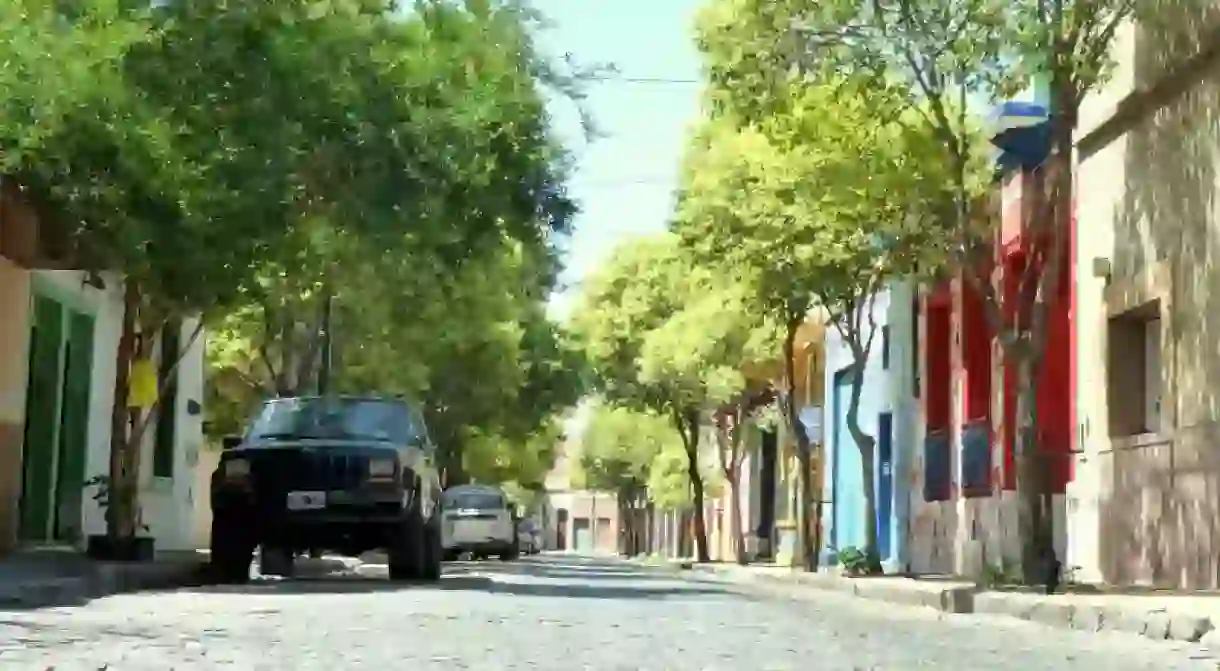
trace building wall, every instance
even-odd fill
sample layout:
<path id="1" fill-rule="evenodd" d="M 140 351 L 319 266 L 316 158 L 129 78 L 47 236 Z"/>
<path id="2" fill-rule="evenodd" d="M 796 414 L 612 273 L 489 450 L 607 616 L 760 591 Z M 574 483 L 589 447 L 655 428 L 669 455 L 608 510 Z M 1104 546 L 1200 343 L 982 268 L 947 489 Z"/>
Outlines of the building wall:
<path id="1" fill-rule="evenodd" d="M 1005 412 L 1004 355 L 988 330 L 979 331 L 970 324 L 970 303 L 966 281 L 958 277 L 937 290 L 938 296 L 924 294 L 918 317 L 918 374 L 919 398 L 911 407 L 914 432 L 908 451 L 912 458 L 904 464 L 909 506 L 908 528 L 910 570 L 917 573 L 981 576 L 985 567 L 1015 566 L 1021 550 L 1017 527 L 1017 497 L 1012 487 L 1006 487 L 1005 434 L 1012 429 Z M 989 444 L 990 475 L 984 492 L 966 493 L 963 474 L 965 425 L 976 425 L 981 418 L 990 429 Z M 949 436 L 948 489 L 944 497 L 928 501 L 924 483 L 928 476 L 925 447 L 930 428 L 944 429 Z M 1051 497 L 1056 555 L 1065 558 L 1067 549 L 1066 497 L 1057 493 Z M 935 343 L 930 325 L 932 311 L 948 309 L 948 331 Z M 932 418 L 931 396 L 947 387 L 948 405 L 942 418 Z M 948 369 L 944 378 L 931 368 L 932 351 L 948 349 Z M 983 348 L 985 372 L 967 360 L 966 345 Z M 1055 384 L 1067 384 L 1068 372 L 1060 370 L 1047 373 L 1059 376 Z M 947 306 L 933 307 L 937 302 L 948 299 Z"/>
<path id="2" fill-rule="evenodd" d="M 1220 302 L 1214 288 L 1220 285 L 1216 262 L 1220 227 L 1215 206 L 1220 170 L 1220 107 L 1220 80 L 1214 63 L 1198 67 L 1184 92 L 1163 88 L 1167 75 L 1200 50 L 1220 22 L 1216 9 L 1184 11 L 1181 3 L 1164 3 L 1154 24 L 1125 26 L 1114 45 L 1115 75 L 1105 90 L 1086 101 L 1079 138 L 1078 355 L 1079 360 L 1078 431 L 1083 443 L 1076 462 L 1078 477 L 1070 491 L 1072 536 L 1070 559 L 1082 579 L 1195 588 L 1220 587 L 1220 456 L 1215 447 L 1220 438 Z M 1145 109 L 1124 122 L 1105 125 L 1131 91 L 1148 91 Z M 1159 388 L 1159 412 L 1151 412 L 1141 392 Z M 1142 322 L 1143 336 L 1131 329 L 1133 321 Z"/>
<path id="3" fill-rule="evenodd" d="M 549 549 L 575 550 L 575 533 L 578 519 L 592 520 L 596 518 L 605 519 L 607 523 L 599 526 L 592 553 L 618 553 L 619 516 L 616 497 L 611 494 L 569 490 L 549 493 L 549 503 L 553 510 L 568 510 L 568 518 L 563 530 L 567 546 L 560 548 L 557 544 L 558 530 L 552 517 L 551 528 L 547 530 L 547 545 Z"/>
<path id="4" fill-rule="evenodd" d="M 912 347 L 911 289 L 899 283 L 878 295 L 874 307 L 878 329 L 865 370 L 860 402 L 859 419 L 862 430 L 878 440 L 874 453 L 876 464 L 872 477 L 879 515 L 889 510 L 888 521 L 879 525 L 886 538 L 878 538 L 883 560 L 891 569 L 905 564 L 908 500 L 906 479 L 901 476 L 910 457 L 913 370 L 911 365 Z M 840 394 L 835 392 L 836 381 L 854 362 L 853 354 L 836 329 L 828 329 L 825 338 L 826 363 L 824 377 L 826 408 L 823 434 L 826 441 L 826 463 L 823 472 L 824 499 L 831 502 L 823 508 L 822 522 L 826 531 L 825 555 L 833 562 L 835 549 L 864 545 L 864 494 L 860 486 L 860 454 L 848 431 L 845 420 L 850 390 L 845 382 Z M 888 463 L 889 495 L 883 502 L 881 488 L 882 473 L 880 424 L 882 412 L 890 415 L 890 458 Z"/>
<path id="5" fill-rule="evenodd" d="M 0 256 L 0 554 L 15 544 L 17 532 L 17 518 L 21 484 L 21 464 L 28 358 L 30 296 L 29 271 L 19 267 Z"/>
<path id="6" fill-rule="evenodd" d="M 154 427 L 150 426 L 145 436 L 142 453 L 140 494 L 144 520 L 159 549 L 193 549 L 191 503 L 194 493 L 192 465 L 202 440 L 201 415 L 192 416 L 185 410 L 189 399 L 202 403 L 203 381 L 203 341 L 201 336 L 185 354 L 178 368 L 177 418 L 174 478 L 153 478 L 151 465 Z M 122 281 L 115 275 L 104 276 L 105 290 L 86 286 L 82 272 L 37 270 L 33 274 L 33 285 L 70 307 L 94 315 L 93 357 L 86 455 L 86 479 L 109 472 L 111 413 L 114 401 L 115 357 L 122 326 Z M 85 535 L 105 533 L 105 513 L 87 493 L 81 492 Z M 186 320 L 180 340 L 185 347 L 196 325 L 194 320 Z"/>

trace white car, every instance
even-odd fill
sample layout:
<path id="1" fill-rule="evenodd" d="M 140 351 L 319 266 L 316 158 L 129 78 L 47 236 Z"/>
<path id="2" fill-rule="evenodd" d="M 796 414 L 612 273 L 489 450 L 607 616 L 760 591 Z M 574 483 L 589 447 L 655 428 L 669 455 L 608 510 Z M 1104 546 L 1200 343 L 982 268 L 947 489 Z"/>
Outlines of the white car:
<path id="1" fill-rule="evenodd" d="M 517 531 L 516 507 L 499 487 L 488 485 L 460 485 L 445 490 L 442 494 L 442 543 L 446 559 L 453 561 L 467 552 L 477 560 L 494 556 L 505 561 L 515 561 L 521 553 Z"/>

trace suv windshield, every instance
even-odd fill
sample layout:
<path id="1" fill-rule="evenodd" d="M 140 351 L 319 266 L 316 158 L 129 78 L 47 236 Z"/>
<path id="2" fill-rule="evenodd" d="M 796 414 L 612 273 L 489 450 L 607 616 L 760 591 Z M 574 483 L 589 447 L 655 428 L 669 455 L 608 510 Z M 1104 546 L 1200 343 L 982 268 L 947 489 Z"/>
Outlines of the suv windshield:
<path id="1" fill-rule="evenodd" d="M 367 399 L 327 398 L 303 398 L 299 399 L 277 399 L 266 403 L 251 425 L 246 441 L 285 439 L 314 439 L 373 440 L 400 443 L 411 442 L 420 435 L 409 407 L 402 401 Z"/>
<path id="2" fill-rule="evenodd" d="M 443 496 L 443 503 L 446 508 L 455 509 L 484 510 L 495 510 L 504 509 L 506 505 L 504 499 L 500 495 L 492 493 L 464 491 L 465 492 L 445 492 Z"/>

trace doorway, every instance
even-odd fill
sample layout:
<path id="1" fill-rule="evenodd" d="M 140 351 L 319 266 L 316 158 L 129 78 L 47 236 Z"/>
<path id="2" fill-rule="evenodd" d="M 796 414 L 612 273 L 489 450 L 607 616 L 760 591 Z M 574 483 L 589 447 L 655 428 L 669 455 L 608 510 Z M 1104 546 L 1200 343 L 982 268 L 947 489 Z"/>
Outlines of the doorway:
<path id="1" fill-rule="evenodd" d="M 573 521 L 573 527 L 574 551 L 586 553 L 591 552 L 594 548 L 594 539 L 589 517 L 576 517 Z"/>
<path id="2" fill-rule="evenodd" d="M 568 509 L 558 509 L 556 512 L 556 549 L 562 551 L 568 549 L 567 540 L 567 532 L 569 517 Z"/>
<path id="3" fill-rule="evenodd" d="M 877 498 L 876 519 L 878 554 L 883 560 L 891 558 L 891 541 L 893 521 L 893 466 L 892 443 L 892 413 L 887 412 L 879 414 L 877 445 L 877 483 Z"/>
<path id="4" fill-rule="evenodd" d="M 35 293 L 32 307 L 21 494 L 19 505 L 19 538 L 25 542 L 76 542 L 82 533 L 82 509 L 93 352 L 94 317 L 74 311 L 52 298 Z"/>

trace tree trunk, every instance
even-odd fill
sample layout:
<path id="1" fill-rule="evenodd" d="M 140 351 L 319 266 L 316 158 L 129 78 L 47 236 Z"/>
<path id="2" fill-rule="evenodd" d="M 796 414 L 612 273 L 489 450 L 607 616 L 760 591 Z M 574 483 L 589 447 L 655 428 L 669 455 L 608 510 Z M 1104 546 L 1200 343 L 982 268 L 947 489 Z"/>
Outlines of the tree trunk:
<path id="1" fill-rule="evenodd" d="M 1044 465 L 1039 458 L 1037 415 L 1037 388 L 1034 378 L 1036 368 L 1027 356 L 1016 362 L 1018 377 L 1018 391 L 1016 415 L 1018 452 L 1016 456 L 1018 495 L 1018 537 L 1022 540 L 1020 561 L 1023 580 L 1028 584 L 1037 584 L 1041 582 L 1040 570 L 1041 559 L 1045 551 L 1047 538 L 1044 532 L 1045 514 L 1043 509 Z"/>
<path id="2" fill-rule="evenodd" d="M 850 398 L 846 416 L 846 425 L 861 455 L 862 482 L 865 501 L 865 553 L 868 573 L 877 574 L 882 572 L 878 546 L 878 531 L 877 508 L 875 485 L 876 468 L 875 459 L 875 438 L 864 432 L 859 423 L 859 413 L 865 365 L 862 361 L 857 360 L 854 365 Z"/>
<path id="3" fill-rule="evenodd" d="M 616 503 L 619 522 L 619 532 L 617 541 L 618 553 L 624 556 L 632 556 L 631 535 L 633 525 L 629 513 L 629 492 L 621 489 L 616 496 Z"/>
<path id="4" fill-rule="evenodd" d="M 659 551 L 659 547 L 657 546 L 656 513 L 654 504 L 647 502 L 644 509 L 644 517 L 646 521 L 643 544 L 645 554 L 652 554 Z"/>
<path id="5" fill-rule="evenodd" d="M 106 514 L 107 534 L 111 539 L 125 539 L 134 537 L 136 530 L 135 517 L 127 486 L 131 459 L 127 453 L 130 417 L 128 408 L 130 369 L 136 353 L 136 320 L 140 302 L 139 289 L 132 280 L 124 280 L 124 310 L 121 321 L 121 333 L 116 352 L 116 366 L 111 421 L 110 452 L 108 478 L 109 498 Z"/>
<path id="6" fill-rule="evenodd" d="M 733 471 L 731 476 L 726 477 L 730 493 L 730 527 L 735 561 L 742 566 L 748 563 L 741 512 L 739 475 L 740 469 L 730 469 Z"/>
<path id="7" fill-rule="evenodd" d="M 699 419 L 697 410 L 687 410 L 676 418 L 683 436 L 683 441 L 687 457 L 687 471 L 692 491 L 693 509 L 693 531 L 696 559 L 700 562 L 710 562 L 705 514 L 705 487 L 699 467 Z"/>
<path id="8" fill-rule="evenodd" d="M 786 400 L 784 404 L 786 422 L 796 444 L 796 453 L 799 470 L 798 478 L 796 516 L 798 543 L 801 555 L 800 564 L 806 571 L 815 572 L 818 567 L 818 549 L 821 545 L 819 520 L 813 519 L 813 498 L 814 484 L 812 480 L 811 445 L 800 421 L 795 392 L 795 338 L 803 319 L 791 319 L 787 323 L 783 348 L 785 367 Z"/>

